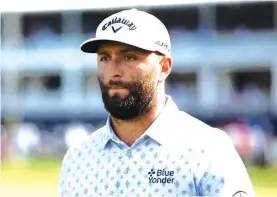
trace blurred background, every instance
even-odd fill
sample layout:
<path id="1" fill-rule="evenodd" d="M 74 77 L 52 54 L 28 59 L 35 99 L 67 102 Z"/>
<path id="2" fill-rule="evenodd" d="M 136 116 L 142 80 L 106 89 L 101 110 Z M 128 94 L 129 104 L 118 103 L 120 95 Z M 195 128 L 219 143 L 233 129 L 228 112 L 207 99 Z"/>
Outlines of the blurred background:
<path id="1" fill-rule="evenodd" d="M 96 60 L 94 55 L 81 53 L 79 46 L 83 41 L 93 36 L 98 25 L 103 19 L 113 13 L 124 9 L 118 0 L 118 6 L 108 6 L 91 3 L 78 10 L 71 9 L 58 11 L 54 8 L 45 10 L 43 4 L 35 6 L 39 9 L 35 11 L 21 8 L 21 12 L 5 11 L 1 13 L 1 164 L 2 183 L 0 195 L 5 197 L 18 196 L 58 196 L 58 178 L 61 159 L 69 147 L 76 144 L 105 123 L 107 114 L 103 106 L 96 78 Z M 246 165 L 258 196 L 277 196 L 277 1 L 264 2 L 196 4 L 175 3 L 157 4 L 149 0 L 146 5 L 135 6 L 127 5 L 151 13 L 164 22 L 170 32 L 172 41 L 173 71 L 167 81 L 167 93 L 172 96 L 181 109 L 209 124 L 222 129 L 229 134 Z"/>

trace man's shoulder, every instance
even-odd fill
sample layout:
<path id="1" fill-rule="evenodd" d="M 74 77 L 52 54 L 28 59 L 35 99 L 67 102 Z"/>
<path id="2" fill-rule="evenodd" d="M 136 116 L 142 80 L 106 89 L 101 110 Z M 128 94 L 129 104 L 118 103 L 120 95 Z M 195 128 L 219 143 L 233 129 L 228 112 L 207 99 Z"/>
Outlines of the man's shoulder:
<path id="1" fill-rule="evenodd" d="M 102 140 L 103 135 L 106 130 L 106 125 L 103 126 L 95 131 L 89 135 L 80 143 L 76 145 L 69 148 L 66 152 L 64 158 L 64 160 L 68 160 L 66 159 L 74 157 L 78 156 L 78 154 L 83 152 L 87 150 L 89 148 L 94 147 L 101 146 Z"/>
<path id="2" fill-rule="evenodd" d="M 229 151 L 234 152 L 235 150 L 231 139 L 226 132 L 220 129 L 213 127 L 198 119 L 184 112 L 180 111 L 178 118 L 179 119 L 174 126 L 177 129 L 172 129 L 172 134 L 176 132 L 174 144 L 173 146 L 179 151 L 185 152 L 190 159 L 194 161 L 200 161 L 208 159 L 208 160 L 213 158 L 222 154 L 221 152 Z"/>
<path id="3" fill-rule="evenodd" d="M 93 145 L 97 143 L 101 143 L 101 140 L 103 136 L 105 131 L 106 131 L 106 125 L 105 125 L 101 127 L 100 128 L 93 132 L 84 139 L 85 140 L 76 146 L 71 148 L 78 149 L 82 149 L 89 145 Z"/>
<path id="4" fill-rule="evenodd" d="M 178 131 L 185 141 L 200 145 L 201 144 L 210 146 L 224 142 L 228 142 L 229 143 L 231 139 L 230 138 L 225 131 L 224 131 L 220 129 L 209 125 L 199 119 L 192 116 L 182 111 L 180 111 L 178 119 L 179 119 L 177 124 L 178 128 L 182 128 L 182 129 Z"/>
<path id="5" fill-rule="evenodd" d="M 201 120 L 183 111 L 179 111 L 178 118 L 178 123 L 181 127 L 186 129 L 187 130 L 195 130 L 193 131 L 197 134 L 201 133 L 204 135 L 209 135 L 213 134 L 217 136 L 221 136 L 221 137 L 225 135 L 225 132 L 217 128 L 210 125 L 209 125 Z"/>

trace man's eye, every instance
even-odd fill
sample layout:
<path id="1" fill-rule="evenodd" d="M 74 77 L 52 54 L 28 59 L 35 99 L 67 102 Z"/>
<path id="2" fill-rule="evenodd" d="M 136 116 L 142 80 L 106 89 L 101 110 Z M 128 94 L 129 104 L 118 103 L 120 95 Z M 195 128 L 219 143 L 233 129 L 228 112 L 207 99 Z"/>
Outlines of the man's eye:
<path id="1" fill-rule="evenodd" d="M 133 56 L 127 55 L 124 57 L 126 61 L 133 61 L 137 59 Z"/>
<path id="2" fill-rule="evenodd" d="M 101 61 L 108 61 L 109 58 L 107 56 L 103 56 L 98 59 Z"/>

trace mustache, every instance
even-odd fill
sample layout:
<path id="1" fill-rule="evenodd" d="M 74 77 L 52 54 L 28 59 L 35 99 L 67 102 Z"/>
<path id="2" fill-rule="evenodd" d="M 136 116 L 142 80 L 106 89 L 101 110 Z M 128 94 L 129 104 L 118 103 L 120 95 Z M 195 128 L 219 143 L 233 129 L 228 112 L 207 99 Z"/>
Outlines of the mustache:
<path id="1" fill-rule="evenodd" d="M 130 84 L 130 83 L 122 81 L 123 80 L 115 80 L 117 81 L 113 80 L 110 80 L 107 84 L 103 84 L 103 82 L 102 85 L 103 85 L 107 88 L 110 89 L 108 88 L 112 88 L 112 86 L 116 86 L 124 88 L 129 88 L 133 86 Z"/>

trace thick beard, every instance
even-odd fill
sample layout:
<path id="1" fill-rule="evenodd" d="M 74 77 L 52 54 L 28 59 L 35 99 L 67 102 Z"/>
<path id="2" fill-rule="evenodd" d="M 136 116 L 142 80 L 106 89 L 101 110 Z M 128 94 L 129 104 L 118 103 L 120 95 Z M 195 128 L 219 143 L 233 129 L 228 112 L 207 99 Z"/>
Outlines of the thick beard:
<path id="1" fill-rule="evenodd" d="M 153 82 L 151 80 L 153 76 L 145 76 L 143 80 L 137 80 L 136 82 L 128 83 L 123 83 L 111 82 L 107 85 L 105 85 L 98 76 L 98 80 L 101 90 L 102 98 L 105 108 L 110 114 L 113 117 L 120 120 L 132 120 L 145 114 L 150 110 L 153 98 L 155 93 L 154 86 Z M 121 98 L 119 94 L 114 94 L 113 96 L 109 96 L 109 85 L 115 85 L 119 85 L 129 90 L 129 94 L 125 98 Z"/>

